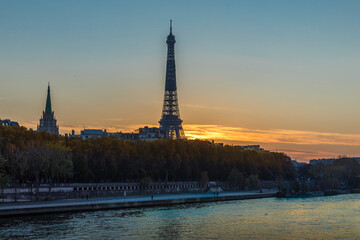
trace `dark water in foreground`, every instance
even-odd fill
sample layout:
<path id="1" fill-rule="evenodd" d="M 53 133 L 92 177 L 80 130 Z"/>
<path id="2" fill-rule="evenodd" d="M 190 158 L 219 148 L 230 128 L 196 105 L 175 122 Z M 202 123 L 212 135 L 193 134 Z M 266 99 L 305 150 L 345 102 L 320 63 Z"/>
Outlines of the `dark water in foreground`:
<path id="1" fill-rule="evenodd" d="M 212 203 L 180 205 L 169 207 L 143 208 L 136 209 L 75 213 L 0 219 L 0 238 L 5 239 L 360 239 L 360 194 L 345 195 L 302 199 L 278 199 L 274 198 Z"/>

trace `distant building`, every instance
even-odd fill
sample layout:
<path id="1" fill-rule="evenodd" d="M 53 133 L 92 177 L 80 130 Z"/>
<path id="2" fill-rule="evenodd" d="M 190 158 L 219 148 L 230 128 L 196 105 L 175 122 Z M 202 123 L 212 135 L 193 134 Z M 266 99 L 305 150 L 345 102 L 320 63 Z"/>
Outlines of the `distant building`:
<path id="1" fill-rule="evenodd" d="M 163 132 L 162 132 L 160 128 L 154 127 L 150 127 L 146 126 L 142 128 L 140 128 L 135 132 L 129 133 L 117 132 L 113 133 L 109 132 L 108 133 L 106 129 L 103 130 L 99 129 L 87 129 L 81 130 L 80 135 L 76 135 L 74 130 L 72 130 L 71 134 L 66 135 L 68 136 L 73 137 L 81 137 L 82 139 L 99 138 L 103 136 L 105 136 L 119 138 L 126 140 L 143 140 L 148 141 L 160 139 L 164 138 Z"/>
<path id="2" fill-rule="evenodd" d="M 108 136 L 108 134 L 106 130 L 105 128 L 105 130 L 93 129 L 85 129 L 81 131 L 80 137 L 84 139 L 94 138 L 98 138 L 104 136 Z"/>
<path id="3" fill-rule="evenodd" d="M 115 133 L 109 133 L 109 136 L 120 138 L 126 140 L 138 140 L 139 138 L 139 133 L 127 133 L 117 132 Z"/>
<path id="4" fill-rule="evenodd" d="M 261 152 L 269 152 L 268 150 L 264 150 L 264 149 L 259 146 L 261 145 L 249 145 L 245 146 L 240 146 L 241 149 L 246 150 L 251 150 Z"/>
<path id="5" fill-rule="evenodd" d="M 215 141 L 213 140 L 211 140 L 211 144 L 217 146 L 224 146 L 224 144 L 222 143 L 215 143 Z"/>
<path id="6" fill-rule="evenodd" d="M 331 159 L 313 159 L 309 161 L 309 164 L 313 165 L 320 164 L 326 165 L 330 164 L 334 164 L 333 163 L 335 159 L 333 158 L 329 158 Z"/>
<path id="7" fill-rule="evenodd" d="M 83 129 L 85 130 L 81 130 L 80 135 L 75 134 L 75 132 L 73 129 L 72 132 L 67 136 L 74 137 L 80 137 L 83 139 L 99 138 L 104 136 L 113 137 L 119 138 L 127 140 L 138 140 L 139 138 L 139 134 L 137 133 L 124 133 L 120 132 L 112 133 L 106 131 L 108 130 L 104 129 L 105 130 L 97 129 Z"/>
<path id="8" fill-rule="evenodd" d="M 150 127 L 146 126 L 143 128 L 139 128 L 139 140 L 155 140 L 163 138 L 160 128 L 154 127 L 148 128 Z"/>
<path id="9" fill-rule="evenodd" d="M 318 164 L 327 165 L 333 164 L 333 163 L 335 160 L 335 158 L 330 158 L 328 159 L 313 159 L 309 161 L 309 164 L 314 165 Z M 353 157 L 353 159 L 355 159 L 360 165 L 360 157 Z"/>
<path id="10" fill-rule="evenodd" d="M 291 161 L 296 169 L 298 169 L 303 166 L 307 165 L 307 163 L 303 162 L 299 162 L 295 160 L 293 160 Z"/>
<path id="11" fill-rule="evenodd" d="M 43 115 L 41 119 L 40 118 L 40 123 L 37 127 L 37 131 L 41 131 L 48 132 L 54 134 L 59 134 L 59 128 L 57 125 L 57 121 L 54 116 L 54 111 L 52 111 L 51 101 L 50 92 L 50 85 L 48 85 L 47 99 L 46 104 L 45 111 L 43 111 Z"/>
<path id="12" fill-rule="evenodd" d="M 8 120 L 10 119 L 4 119 L 6 120 L 1 120 L 2 127 L 3 126 L 19 126 L 19 123 L 14 121 Z"/>

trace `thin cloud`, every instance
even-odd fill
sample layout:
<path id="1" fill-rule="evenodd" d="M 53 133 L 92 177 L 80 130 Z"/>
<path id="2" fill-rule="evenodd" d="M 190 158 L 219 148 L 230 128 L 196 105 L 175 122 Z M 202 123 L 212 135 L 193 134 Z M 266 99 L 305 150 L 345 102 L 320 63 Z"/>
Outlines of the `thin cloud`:
<path id="1" fill-rule="evenodd" d="M 285 143 L 290 144 L 313 145 L 329 144 L 340 145 L 360 146 L 360 134 L 350 134 L 327 132 L 305 131 L 296 130 L 278 129 L 263 130 L 261 129 L 249 129 L 237 127 L 231 127 L 219 125 L 184 125 L 184 127 L 186 134 L 189 138 L 208 139 L 216 140 L 223 139 L 237 141 L 255 142 L 264 143 Z"/>
<path id="2" fill-rule="evenodd" d="M 130 119 L 118 118 L 110 118 L 107 120 L 112 121 L 119 122 L 127 120 L 131 120 Z"/>
<path id="3" fill-rule="evenodd" d="M 184 103 L 186 104 L 182 104 L 182 107 L 186 107 L 190 108 L 199 109 L 213 110 L 218 111 L 227 111 L 238 112 L 242 112 L 246 111 L 244 109 L 232 108 L 227 108 L 216 106 L 201 105 L 197 104 L 188 104 Z"/>

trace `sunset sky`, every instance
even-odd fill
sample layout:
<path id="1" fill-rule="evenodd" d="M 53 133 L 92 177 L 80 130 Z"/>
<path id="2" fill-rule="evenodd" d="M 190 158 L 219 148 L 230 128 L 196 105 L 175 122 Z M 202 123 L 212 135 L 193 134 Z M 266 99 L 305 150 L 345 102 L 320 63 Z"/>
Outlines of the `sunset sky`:
<path id="1" fill-rule="evenodd" d="M 177 41 L 175 47 L 178 92 L 181 116 L 185 133 L 190 138 L 209 139 L 235 145 L 259 144 L 266 149 L 284 152 L 298 161 L 307 161 L 312 158 L 335 157 L 340 155 L 360 156 L 360 1 L 209 1 L 95 1 L 87 0 L 65 1 L 0 0 L 0 119 L 10 118 L 27 127 L 35 128 L 45 107 L 47 83 L 51 84 L 53 108 L 62 133 L 85 128 L 105 128 L 109 131 L 133 131 L 142 125 L 157 126 L 160 119 L 165 81 L 166 47 L 166 37 L 169 32 L 169 20 L 173 18 L 173 32 Z"/>

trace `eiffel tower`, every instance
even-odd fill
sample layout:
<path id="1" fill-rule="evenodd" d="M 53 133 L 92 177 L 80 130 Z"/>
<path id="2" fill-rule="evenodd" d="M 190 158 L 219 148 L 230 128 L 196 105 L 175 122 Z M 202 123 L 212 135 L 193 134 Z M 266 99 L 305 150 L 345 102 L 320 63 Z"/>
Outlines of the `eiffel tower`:
<path id="1" fill-rule="evenodd" d="M 175 55 L 174 44 L 175 46 L 175 37 L 172 33 L 172 20 L 170 20 L 170 33 L 167 38 L 166 42 L 168 47 L 167 57 L 166 74 L 165 89 L 162 116 L 161 120 L 159 121 L 160 125 L 160 129 L 164 134 L 165 138 L 176 139 L 184 139 L 185 137 L 184 132 L 182 126 L 182 121 L 180 118 L 178 102 L 177 95 L 176 78 Z"/>

